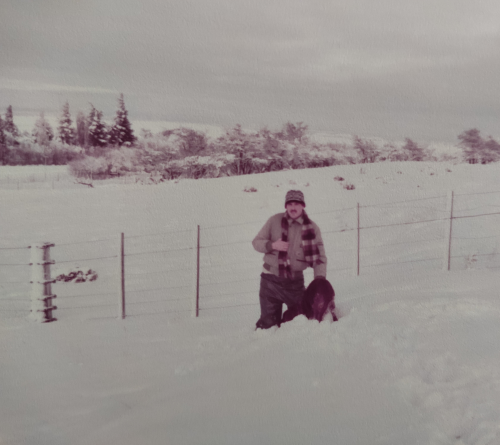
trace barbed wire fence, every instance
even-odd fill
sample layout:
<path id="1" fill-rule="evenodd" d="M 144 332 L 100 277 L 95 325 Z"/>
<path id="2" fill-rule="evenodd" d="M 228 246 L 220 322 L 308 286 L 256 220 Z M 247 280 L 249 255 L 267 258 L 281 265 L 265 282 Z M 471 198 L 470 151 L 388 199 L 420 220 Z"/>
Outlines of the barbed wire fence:
<path id="1" fill-rule="evenodd" d="M 54 247 L 56 261 L 51 262 L 53 275 L 45 278 L 56 288 L 59 315 L 88 313 L 85 318 L 119 318 L 161 314 L 192 314 L 197 317 L 200 312 L 252 306 L 258 307 L 259 275 L 263 265 L 246 234 L 257 233 L 265 221 L 259 220 L 137 235 L 120 234 L 91 240 L 58 243 Z M 468 194 L 450 193 L 432 197 L 328 210 L 311 215 L 320 228 L 328 257 L 328 275 L 334 284 L 335 278 L 373 273 L 386 269 L 405 271 L 409 267 L 424 270 L 452 270 L 480 268 L 499 269 L 500 233 L 489 233 L 496 224 L 486 223 L 486 219 L 500 217 L 500 211 L 477 211 L 487 208 L 500 208 L 500 191 Z M 33 264 L 28 255 L 33 245 L 15 246 L 1 245 L 0 250 L 0 317 L 25 317 L 33 308 Z M 81 285 L 72 285 L 63 280 L 72 272 L 82 279 Z M 95 273 L 96 279 L 91 281 L 84 278 Z M 492 202 L 491 197 L 498 197 L 498 203 Z M 468 205 L 473 195 L 473 206 Z"/>

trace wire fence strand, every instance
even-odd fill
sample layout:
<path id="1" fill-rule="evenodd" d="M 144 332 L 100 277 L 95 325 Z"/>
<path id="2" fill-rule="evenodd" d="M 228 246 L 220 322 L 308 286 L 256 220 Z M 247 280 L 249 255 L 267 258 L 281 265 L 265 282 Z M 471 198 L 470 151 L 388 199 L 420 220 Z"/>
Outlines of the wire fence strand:
<path id="1" fill-rule="evenodd" d="M 157 236 L 170 235 L 174 234 L 181 233 L 193 232 L 194 229 L 183 229 L 181 230 L 169 231 L 158 233 L 151 234 L 133 235 L 129 235 L 125 236 L 125 239 L 130 239 L 141 238 Z"/>
<path id="2" fill-rule="evenodd" d="M 146 289 L 132 290 L 128 290 L 127 293 L 133 293 L 146 292 L 150 292 L 164 290 L 178 289 L 185 288 L 190 288 L 193 286 L 185 285 L 183 286 L 163 287 L 158 288 Z"/>
<path id="3" fill-rule="evenodd" d="M 125 254 L 126 258 L 128 256 L 135 256 L 147 254 L 166 253 L 171 252 L 175 252 L 187 250 L 193 250 L 193 247 L 187 247 L 185 248 L 171 249 L 167 250 L 151 251 L 142 252 L 127 254 Z"/>
<path id="4" fill-rule="evenodd" d="M 500 235 L 493 235 L 495 236 L 477 237 L 460 237 L 454 236 L 453 239 L 456 240 L 472 240 L 483 239 L 500 238 Z"/>
<path id="5" fill-rule="evenodd" d="M 200 249 L 204 249 L 214 247 L 219 247 L 229 245 L 234 245 L 243 244 L 250 245 L 250 240 L 243 240 L 245 241 L 240 241 L 232 242 L 217 244 L 202 246 L 200 246 Z"/>
<path id="6" fill-rule="evenodd" d="M 379 228 L 391 227 L 403 225 L 424 224 L 424 223 L 448 221 L 450 219 L 448 218 L 437 218 L 439 219 L 425 220 L 416 221 L 408 222 L 403 222 L 390 224 L 371 226 L 360 227 L 360 230 Z"/>
<path id="7" fill-rule="evenodd" d="M 0 247 L 0 250 L 22 250 L 29 249 L 32 247 L 30 246 L 25 246 L 23 247 Z"/>
<path id="8" fill-rule="evenodd" d="M 159 303 L 177 301 L 190 301 L 186 298 L 177 298 L 175 299 L 167 299 L 155 300 L 151 300 L 132 302 L 127 302 L 127 305 L 137 305 L 149 303 Z"/>
<path id="9" fill-rule="evenodd" d="M 500 212 L 494 212 L 490 213 L 478 214 L 472 215 L 454 216 L 453 215 L 453 219 L 459 219 L 476 217 L 489 216 L 496 215 L 500 215 Z"/>
<path id="10" fill-rule="evenodd" d="M 86 297 L 84 298 L 90 297 L 101 296 L 110 295 L 114 295 L 117 293 L 115 292 L 104 292 L 106 293 L 88 294 L 73 295 L 67 296 L 60 296 L 56 297 L 59 299 L 74 298 L 79 298 Z"/>
<path id="11" fill-rule="evenodd" d="M 488 192 L 483 192 L 465 193 L 456 193 L 455 196 L 469 196 L 476 195 L 493 194 L 499 194 L 500 192 L 500 191 L 490 191 Z"/>
<path id="12" fill-rule="evenodd" d="M 396 201 L 389 203 L 380 203 L 368 205 L 360 205 L 360 208 L 381 207 L 384 206 L 392 206 L 396 204 L 413 202 L 420 201 L 430 200 L 441 199 L 446 197 L 446 195 L 438 195 L 438 196 L 422 198 L 418 198 L 407 200 L 400 201 Z"/>
<path id="13" fill-rule="evenodd" d="M 34 264 L 30 263 L 15 263 L 11 264 L 0 264 L 0 266 L 31 266 Z"/>
<path id="14" fill-rule="evenodd" d="M 70 263 L 72 263 L 84 261 L 98 260 L 107 259 L 118 258 L 118 255 L 113 255 L 115 256 L 98 257 L 92 258 L 88 258 L 69 260 L 61 261 L 57 261 L 57 264 Z"/>
<path id="15" fill-rule="evenodd" d="M 412 263 L 428 261 L 443 260 L 443 258 L 439 257 L 435 257 L 437 258 L 429 258 L 417 260 L 399 261 L 395 262 L 379 263 L 366 265 L 362 265 L 362 267 L 375 267 L 387 265 L 402 264 Z"/>
<path id="16" fill-rule="evenodd" d="M 58 247 L 65 246 L 79 245 L 84 244 L 99 243 L 112 240 L 116 242 L 117 238 L 111 237 L 108 238 L 104 238 L 96 240 L 82 241 L 76 242 L 60 243 L 56 243 L 57 248 Z"/>
<path id="17" fill-rule="evenodd" d="M 219 297 L 228 296 L 254 294 L 258 294 L 258 288 L 257 291 L 250 292 L 234 292 L 219 294 L 205 296 L 201 296 L 200 299 L 215 298 Z"/>
<path id="18" fill-rule="evenodd" d="M 78 306 L 65 308 L 63 307 L 58 307 L 57 310 L 66 310 L 85 309 L 92 309 L 100 307 L 116 307 L 116 304 L 105 304 L 103 305 L 82 306 Z"/>
<path id="19" fill-rule="evenodd" d="M 253 306 L 257 306 L 260 304 L 258 303 L 250 303 L 246 304 L 234 305 L 227 306 L 209 307 L 200 308 L 200 311 L 211 310 L 223 309 L 230 308 L 238 307 Z"/>
<path id="20" fill-rule="evenodd" d="M 253 282 L 257 280 L 254 278 L 252 279 L 235 280 L 231 281 L 223 281 L 215 283 L 200 283 L 200 287 L 211 286 L 215 285 L 232 284 L 246 282 Z"/>
<path id="21" fill-rule="evenodd" d="M 382 244 L 370 246 L 364 246 L 361 250 L 376 248 L 382 247 L 386 247 L 398 245 L 414 244 L 418 244 L 432 242 L 440 242 L 444 240 L 443 236 L 442 238 L 432 239 L 410 241 L 408 241 L 393 243 Z"/>

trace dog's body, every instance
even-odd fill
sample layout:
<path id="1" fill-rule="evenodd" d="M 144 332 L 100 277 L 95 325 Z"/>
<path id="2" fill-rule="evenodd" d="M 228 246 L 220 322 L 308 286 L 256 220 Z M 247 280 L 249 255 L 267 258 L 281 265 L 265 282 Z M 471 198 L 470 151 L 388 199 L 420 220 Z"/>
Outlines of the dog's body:
<path id="1" fill-rule="evenodd" d="M 303 314 L 310 320 L 315 319 L 321 322 L 327 312 L 331 312 L 333 321 L 337 321 L 338 319 L 335 313 L 335 306 L 334 299 L 335 293 L 333 288 L 329 281 L 323 278 L 319 278 L 312 281 L 305 291 L 301 304 L 287 309 L 283 315 L 282 319 L 282 323 L 289 321 L 299 315 Z"/>

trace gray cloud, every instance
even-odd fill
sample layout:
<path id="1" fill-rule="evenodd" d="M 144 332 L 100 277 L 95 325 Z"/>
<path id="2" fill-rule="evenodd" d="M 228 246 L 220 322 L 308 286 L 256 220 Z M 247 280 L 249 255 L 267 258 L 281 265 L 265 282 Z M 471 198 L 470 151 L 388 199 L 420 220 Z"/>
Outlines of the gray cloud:
<path id="1" fill-rule="evenodd" d="M 407 136 L 420 140 L 455 140 L 458 133 L 475 125 L 486 133 L 500 134 L 497 128 L 500 104 L 497 82 L 500 71 L 498 52 L 500 46 L 499 3 L 495 0 L 423 0 L 419 2 L 387 0 L 302 1 L 294 0 L 242 2 L 189 0 L 181 2 L 146 0 L 139 2 L 111 0 L 81 2 L 20 0 L 3 7 L 0 19 L 0 108 L 12 105 L 21 112 L 40 110 L 56 113 L 67 98 L 73 110 L 85 108 L 90 100 L 110 118 L 117 103 L 109 92 L 122 91 L 132 119 L 183 121 L 220 125 L 280 126 L 288 120 L 306 122 L 313 131 L 329 131 L 395 138 Z"/>

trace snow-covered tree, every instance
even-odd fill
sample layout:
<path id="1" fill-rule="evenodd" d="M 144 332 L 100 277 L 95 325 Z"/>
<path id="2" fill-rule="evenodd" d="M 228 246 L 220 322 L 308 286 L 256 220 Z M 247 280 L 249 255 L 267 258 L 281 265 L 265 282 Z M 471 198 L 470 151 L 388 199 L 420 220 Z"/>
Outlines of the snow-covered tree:
<path id="1" fill-rule="evenodd" d="M 36 122 L 35 121 L 35 126 L 32 132 L 32 135 L 34 142 L 41 146 L 45 146 L 49 145 L 49 142 L 53 140 L 54 134 L 52 128 L 49 123 L 44 116 L 44 112 L 41 112 L 40 116 Z"/>
<path id="2" fill-rule="evenodd" d="M 500 158 L 500 144 L 490 136 L 484 143 L 484 152 L 482 160 L 483 163 L 497 162 Z"/>
<path id="3" fill-rule="evenodd" d="M 5 162 L 7 154 L 7 150 L 6 139 L 4 131 L 4 122 L 1 116 L 0 117 L 0 165 L 5 165 Z"/>
<path id="4" fill-rule="evenodd" d="M 405 138 L 405 143 L 403 147 L 402 148 L 406 155 L 407 155 L 407 159 L 411 161 L 422 161 L 425 156 L 425 150 L 412 140 L 409 138 Z"/>
<path id="5" fill-rule="evenodd" d="M 206 135 L 198 132 L 192 129 L 184 128 L 180 128 L 173 131 L 173 134 L 179 138 L 179 151 L 182 156 L 189 156 L 200 155 L 207 147 L 207 142 Z"/>
<path id="6" fill-rule="evenodd" d="M 12 106 L 9 105 L 6 111 L 4 125 L 3 123 L 4 132 L 6 140 L 6 144 L 11 146 L 14 145 L 18 145 L 18 138 L 20 137 L 20 133 L 17 127 L 14 123 L 13 118 L 13 113 Z"/>
<path id="7" fill-rule="evenodd" d="M 59 120 L 58 135 L 60 141 L 65 144 L 72 144 L 75 136 L 75 132 L 71 125 L 72 125 L 72 122 L 69 110 L 69 104 L 67 101 L 63 106 L 61 116 Z"/>
<path id="8" fill-rule="evenodd" d="M 98 110 L 91 104 L 91 110 L 89 114 L 88 121 L 88 142 L 90 146 L 99 147 L 107 146 L 106 145 L 108 141 L 108 134 L 106 130 L 106 126 L 102 120 L 102 112 Z"/>
<path id="9" fill-rule="evenodd" d="M 370 140 L 364 140 L 357 136 L 354 136 L 354 148 L 359 154 L 362 163 L 372 163 L 376 161 L 379 156 L 378 148 L 374 142 Z"/>
<path id="10" fill-rule="evenodd" d="M 483 155 L 485 144 L 484 138 L 483 140 L 478 129 L 474 128 L 463 132 L 457 137 L 460 141 L 459 145 L 463 150 L 465 159 L 470 163 L 474 163 L 481 162 Z"/>
<path id="11" fill-rule="evenodd" d="M 276 137 L 279 139 L 291 142 L 297 141 L 301 141 L 305 137 L 308 130 L 308 126 L 303 124 L 303 122 L 299 122 L 295 124 L 291 123 L 292 122 L 287 122 L 283 127 L 280 132 L 276 133 Z"/>
<path id="12" fill-rule="evenodd" d="M 130 121 L 128 119 L 128 113 L 125 107 L 123 93 L 121 93 L 118 102 L 118 108 L 115 119 L 114 124 L 111 131 L 110 138 L 110 143 L 120 146 L 125 145 L 132 145 L 136 141 L 136 137 L 134 136 Z"/>
<path id="13" fill-rule="evenodd" d="M 76 130 L 75 143 L 81 147 L 86 147 L 89 145 L 88 130 L 88 122 L 83 112 L 79 111 L 76 118 Z"/>

